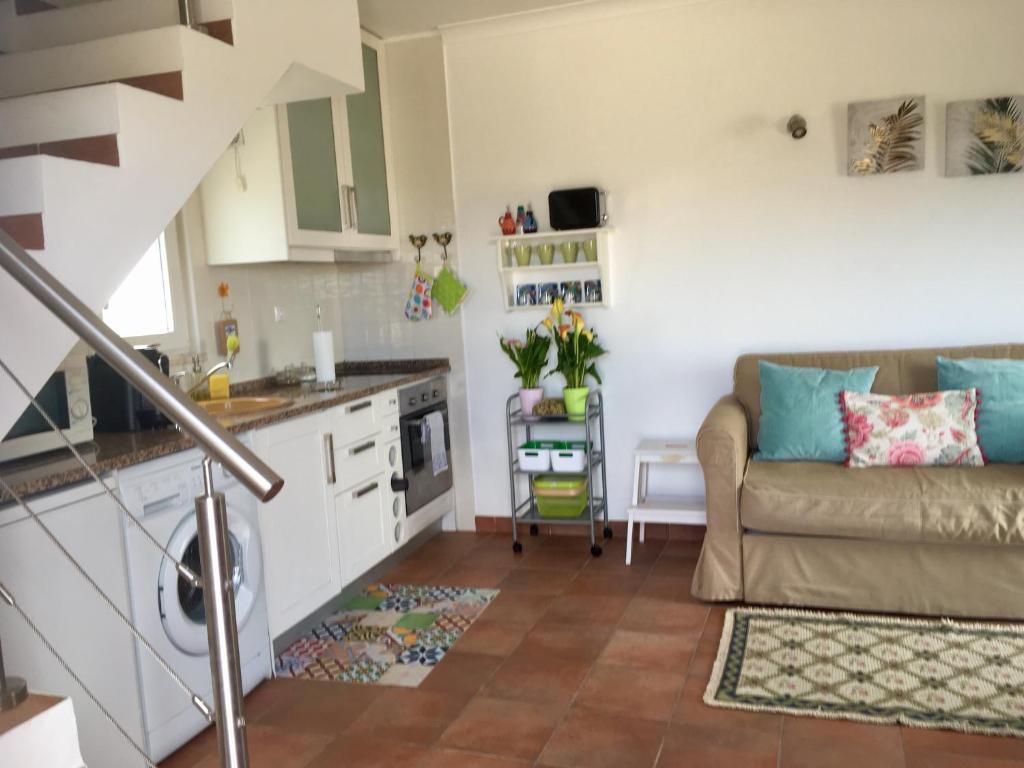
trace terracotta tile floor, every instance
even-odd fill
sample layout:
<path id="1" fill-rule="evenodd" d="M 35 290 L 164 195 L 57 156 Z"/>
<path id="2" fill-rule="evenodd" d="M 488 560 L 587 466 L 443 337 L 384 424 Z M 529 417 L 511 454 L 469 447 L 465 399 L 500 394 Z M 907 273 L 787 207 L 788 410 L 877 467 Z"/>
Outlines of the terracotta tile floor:
<path id="1" fill-rule="evenodd" d="M 417 768 L 510 768 L 514 766 L 648 768 L 715 766 L 747 768 L 776 766 L 818 768 L 906 766 L 912 768 L 1024 766 L 1024 740 L 711 709 L 701 701 L 717 648 L 724 609 L 699 603 L 689 596 L 689 584 L 699 551 L 697 542 L 652 540 L 635 547 L 633 566 L 624 566 L 624 541 L 608 541 L 602 558 L 590 559 L 586 541 L 569 535 L 528 538 L 523 555 L 512 554 L 509 537 L 503 534 L 442 534 L 422 547 L 384 579 L 391 582 L 498 587 L 503 592 L 418 689 L 288 680 L 267 681 L 246 698 L 252 768 L 399 766 Z M 214 734 L 207 731 L 162 764 L 167 768 L 216 766 Z"/>

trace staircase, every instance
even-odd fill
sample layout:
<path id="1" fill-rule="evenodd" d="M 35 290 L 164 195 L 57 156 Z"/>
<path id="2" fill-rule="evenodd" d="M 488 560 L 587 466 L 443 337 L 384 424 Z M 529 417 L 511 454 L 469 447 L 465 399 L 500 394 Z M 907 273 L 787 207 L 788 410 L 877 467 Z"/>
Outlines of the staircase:
<path id="1" fill-rule="evenodd" d="M 363 82 L 357 0 L 193 0 L 195 29 L 180 25 L 178 0 L 0 0 L 0 209 L 0 225 L 91 308 L 98 312 L 144 252 L 172 219 L 257 106 L 358 92 Z M 41 386 L 75 343 L 75 337 L 4 273 L 0 273 L 0 356 L 31 389 Z M 27 404 L 8 379 L 0 376 L 0 435 L 4 434 Z"/>

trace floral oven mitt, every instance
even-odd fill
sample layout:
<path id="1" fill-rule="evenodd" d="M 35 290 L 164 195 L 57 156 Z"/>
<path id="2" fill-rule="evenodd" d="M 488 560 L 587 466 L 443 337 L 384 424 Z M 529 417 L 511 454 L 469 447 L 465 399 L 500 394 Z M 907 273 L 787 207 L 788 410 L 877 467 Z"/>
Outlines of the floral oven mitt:
<path id="1" fill-rule="evenodd" d="M 412 287 L 405 308 L 405 315 L 408 320 L 412 321 L 429 320 L 432 316 L 432 279 L 417 267 Z"/>

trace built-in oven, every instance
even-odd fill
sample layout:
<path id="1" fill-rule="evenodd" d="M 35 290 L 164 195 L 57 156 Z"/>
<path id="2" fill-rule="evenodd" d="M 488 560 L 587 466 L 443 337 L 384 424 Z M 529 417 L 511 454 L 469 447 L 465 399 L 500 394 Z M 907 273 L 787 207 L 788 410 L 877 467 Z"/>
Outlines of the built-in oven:
<path id="1" fill-rule="evenodd" d="M 404 478 L 391 481 L 395 491 L 404 490 L 406 499 L 406 514 L 410 516 L 452 488 L 451 448 L 446 383 L 442 376 L 399 390 L 400 406 L 400 423 Z M 442 439 L 445 459 L 443 469 L 433 461 L 433 452 L 436 445 L 439 452 Z M 430 423 L 443 424 L 443 430 L 430 429 Z M 431 418 L 431 414 L 438 414 L 439 418 Z"/>
<path id="2" fill-rule="evenodd" d="M 55 432 L 45 417 L 41 415 L 34 405 L 30 404 L 0 442 L 0 461 L 7 461 L 65 448 L 65 439 L 75 445 L 93 440 L 93 417 L 91 409 L 89 384 L 84 357 L 76 354 L 70 356 L 36 393 L 35 400 L 61 432 Z"/>

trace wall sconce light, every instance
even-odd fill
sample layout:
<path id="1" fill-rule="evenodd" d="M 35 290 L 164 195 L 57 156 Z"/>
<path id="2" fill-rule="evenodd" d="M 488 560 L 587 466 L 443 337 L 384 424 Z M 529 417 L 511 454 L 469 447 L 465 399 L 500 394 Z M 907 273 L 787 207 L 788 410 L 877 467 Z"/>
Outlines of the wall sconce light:
<path id="1" fill-rule="evenodd" d="M 807 133 L 807 123 L 805 118 L 798 114 L 794 114 L 789 119 L 786 126 L 786 130 L 791 134 L 792 138 L 798 140 L 804 138 Z"/>

